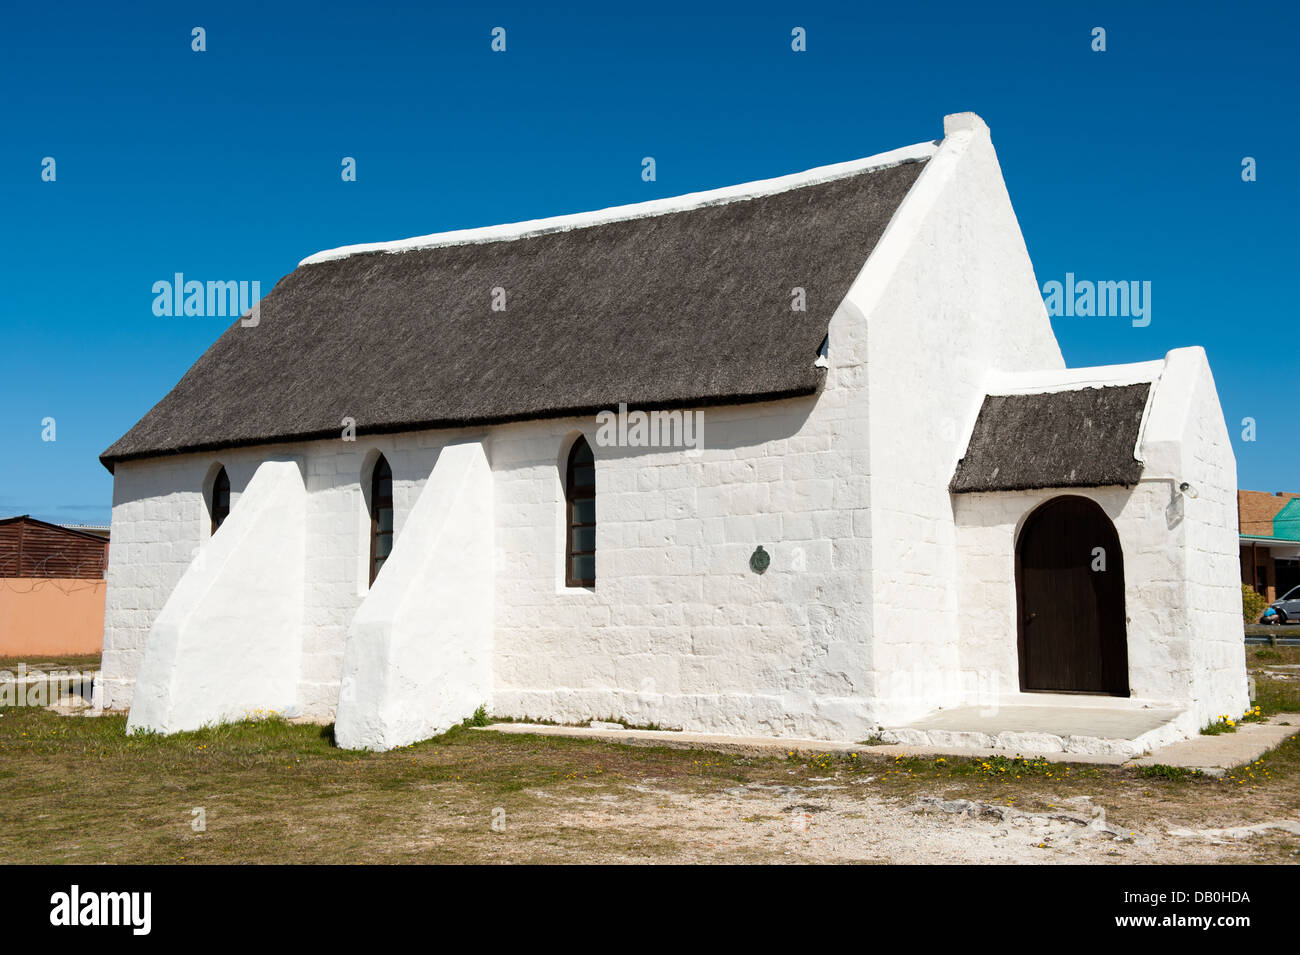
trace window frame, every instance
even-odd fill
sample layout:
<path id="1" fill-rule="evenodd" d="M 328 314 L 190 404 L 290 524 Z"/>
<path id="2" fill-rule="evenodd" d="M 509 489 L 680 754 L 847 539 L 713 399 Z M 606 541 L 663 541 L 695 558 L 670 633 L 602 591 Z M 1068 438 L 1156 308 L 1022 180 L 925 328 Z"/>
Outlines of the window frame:
<path id="1" fill-rule="evenodd" d="M 220 466 L 213 478 L 209 498 L 208 506 L 210 521 L 210 536 L 215 534 L 219 528 L 229 516 L 230 508 L 231 489 L 228 474 L 224 466 Z M 224 501 L 219 504 L 219 494 L 224 497 Z"/>
<path id="2" fill-rule="evenodd" d="M 566 588 L 577 588 L 594 589 L 596 584 L 595 566 L 596 548 L 595 536 L 597 524 L 595 510 L 596 492 L 594 452 L 584 436 L 579 436 L 573 443 L 567 455 L 564 478 L 565 510 L 564 517 L 565 525 L 564 579 Z M 575 486 L 576 458 L 584 447 L 589 458 L 592 471 L 592 482 L 589 488 Z M 592 530 L 592 547 L 590 551 L 576 551 L 574 545 L 574 530 Z M 576 577 L 573 569 L 575 557 L 591 557 L 592 575 L 589 579 Z M 575 522 L 576 504 L 591 499 L 593 512 L 591 522 Z"/>
<path id="3" fill-rule="evenodd" d="M 395 527 L 387 531 L 381 531 L 379 525 L 379 516 L 382 502 L 386 501 L 386 508 L 393 513 L 393 481 L 392 470 L 384 455 L 380 454 L 371 469 L 369 510 L 370 526 L 370 541 L 368 570 L 369 582 L 368 586 L 372 587 L 382 567 L 392 553 L 392 539 L 395 534 Z M 390 538 L 388 552 L 381 560 L 378 556 L 378 547 L 380 533 L 387 534 Z M 388 488 L 386 497 L 380 495 L 380 482 L 385 479 L 385 471 Z"/>

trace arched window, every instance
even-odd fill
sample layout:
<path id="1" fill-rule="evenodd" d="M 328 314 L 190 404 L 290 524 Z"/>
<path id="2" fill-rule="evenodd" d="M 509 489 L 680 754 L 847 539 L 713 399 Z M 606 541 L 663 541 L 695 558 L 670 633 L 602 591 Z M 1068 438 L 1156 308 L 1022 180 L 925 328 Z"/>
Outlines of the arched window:
<path id="1" fill-rule="evenodd" d="M 209 508 L 211 521 L 211 533 L 214 534 L 228 516 L 230 509 L 230 483 L 225 468 L 221 466 L 214 478 L 211 491 Z"/>
<path id="2" fill-rule="evenodd" d="M 370 585 L 374 582 L 392 549 L 393 541 L 393 506 L 391 469 L 382 454 L 377 460 L 372 471 L 370 501 L 371 532 L 370 537 Z"/>
<path id="3" fill-rule="evenodd" d="M 596 518 L 596 489 L 594 459 L 589 443 L 581 435 L 575 442 L 568 456 L 565 479 L 566 517 L 566 563 L 565 582 L 568 587 L 595 587 Z"/>

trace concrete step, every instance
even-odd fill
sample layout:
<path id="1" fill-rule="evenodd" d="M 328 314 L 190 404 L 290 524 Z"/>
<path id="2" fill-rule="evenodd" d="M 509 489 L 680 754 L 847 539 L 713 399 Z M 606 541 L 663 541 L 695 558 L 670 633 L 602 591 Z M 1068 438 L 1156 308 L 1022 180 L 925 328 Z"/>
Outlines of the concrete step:
<path id="1" fill-rule="evenodd" d="M 940 747 L 1048 754 L 1083 754 L 1132 758 L 1186 737 L 1193 731 L 1189 714 L 1180 708 L 1109 699 L 1104 703 L 1086 699 L 1052 696 L 1041 703 L 954 707 L 941 710 L 903 726 L 886 728 L 880 735 L 884 741 L 910 746 Z"/>

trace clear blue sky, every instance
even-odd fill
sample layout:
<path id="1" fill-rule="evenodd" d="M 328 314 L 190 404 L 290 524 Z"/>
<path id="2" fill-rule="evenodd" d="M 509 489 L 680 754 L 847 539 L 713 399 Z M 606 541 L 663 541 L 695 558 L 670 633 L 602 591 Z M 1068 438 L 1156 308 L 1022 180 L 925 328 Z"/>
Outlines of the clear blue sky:
<path id="1" fill-rule="evenodd" d="M 988 121 L 1040 284 L 1073 271 L 1080 278 L 1152 281 L 1152 324 L 1136 329 L 1125 319 L 1057 318 L 1053 324 L 1070 366 L 1148 360 L 1184 344 L 1206 346 L 1234 441 L 1242 488 L 1300 490 L 1296 298 L 1299 135 L 1295 118 L 1300 17 L 1292 4 L 1114 3 L 752 3 L 628 4 L 621 15 L 598 4 L 487 6 L 466 13 L 429 3 L 18 4 L 7 7 L 0 45 L 0 201 L 5 227 L 0 232 L 0 516 L 24 512 L 60 521 L 108 521 L 112 480 L 96 457 L 157 401 L 229 323 L 225 318 L 155 318 L 151 285 L 179 271 L 198 279 L 260 279 L 264 293 L 303 256 L 323 248 L 591 209 L 774 176 L 940 137 L 943 114 L 972 109 Z M 341 157 L 357 157 L 358 182 L 341 182 Z M 1258 182 L 1241 182 L 1242 157 L 1258 159 Z M 191 52 L 191 27 L 207 29 L 207 53 Z M 1239 441 L 1244 416 L 1257 419 L 1258 442 Z M 490 51 L 492 27 L 507 28 L 507 52 Z M 792 27 L 807 28 L 807 52 L 790 51 Z M 640 180 L 641 157 L 657 159 L 657 182 Z M 1092 27 L 1107 29 L 1107 52 L 1090 50 Z M 40 181 L 44 156 L 56 158 L 57 182 Z M 56 419 L 56 442 L 41 441 L 45 417 Z"/>

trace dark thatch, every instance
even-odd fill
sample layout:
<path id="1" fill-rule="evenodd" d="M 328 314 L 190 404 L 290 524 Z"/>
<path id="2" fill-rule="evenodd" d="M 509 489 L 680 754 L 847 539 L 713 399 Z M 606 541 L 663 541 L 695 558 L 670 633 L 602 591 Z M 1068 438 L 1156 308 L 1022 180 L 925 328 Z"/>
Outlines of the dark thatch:
<path id="1" fill-rule="evenodd" d="M 263 298 L 258 327 L 231 326 L 143 419 L 100 457 L 104 463 L 166 454 L 339 435 L 344 416 L 355 418 L 359 434 L 463 426 L 595 412 L 626 402 L 633 407 L 666 407 L 740 402 L 813 394 L 825 375 L 814 363 L 830 319 L 925 163 L 914 161 L 766 196 L 518 239 L 389 253 L 369 253 L 300 266 Z M 792 288 L 806 289 L 807 312 L 791 311 Z M 493 288 L 506 291 L 506 311 L 490 310 Z"/>
<path id="2" fill-rule="evenodd" d="M 1006 491 L 1043 488 L 1129 486 L 1138 482 L 1144 465 L 1134 455 L 1150 385 L 1141 383 L 1122 386 L 1094 387 L 1058 392 L 1004 396 L 986 395 L 964 457 L 960 461 L 950 485 L 951 492 Z"/>

